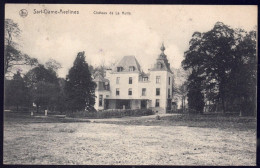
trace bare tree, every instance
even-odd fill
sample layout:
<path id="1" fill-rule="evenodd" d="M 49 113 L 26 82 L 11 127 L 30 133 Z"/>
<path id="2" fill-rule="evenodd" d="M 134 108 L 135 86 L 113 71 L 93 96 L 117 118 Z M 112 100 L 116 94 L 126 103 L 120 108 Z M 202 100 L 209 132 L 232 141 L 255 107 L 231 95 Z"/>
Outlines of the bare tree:
<path id="1" fill-rule="evenodd" d="M 11 71 L 14 66 L 23 65 L 34 65 L 38 64 L 38 63 L 37 59 L 29 57 L 27 54 L 23 54 L 19 49 L 18 47 L 18 43 L 15 41 L 20 37 L 21 31 L 19 25 L 12 20 L 10 19 L 6 19 L 5 22 L 5 43 L 4 62 L 4 71 L 5 77 L 8 73 L 12 72 Z"/>

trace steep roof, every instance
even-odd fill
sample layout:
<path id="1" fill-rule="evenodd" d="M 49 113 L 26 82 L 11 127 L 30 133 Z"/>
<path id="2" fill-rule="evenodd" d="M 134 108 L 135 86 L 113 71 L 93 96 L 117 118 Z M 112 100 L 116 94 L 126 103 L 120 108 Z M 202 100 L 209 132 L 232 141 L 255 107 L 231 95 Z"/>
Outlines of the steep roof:
<path id="1" fill-rule="evenodd" d="M 97 75 L 93 81 L 96 82 L 109 82 L 109 80 L 105 78 L 104 79 L 101 75 Z"/>
<path id="2" fill-rule="evenodd" d="M 151 75 L 148 73 L 146 73 L 142 71 L 140 73 L 141 78 L 142 77 L 149 77 Z"/>
<path id="3" fill-rule="evenodd" d="M 124 56 L 120 62 L 114 67 L 114 71 L 116 72 L 117 71 L 117 67 L 123 67 L 123 72 L 129 72 L 129 67 L 133 66 L 135 67 L 135 71 L 139 71 L 139 72 L 141 71 L 141 67 L 136 58 L 134 57 L 136 56 Z"/>
<path id="4" fill-rule="evenodd" d="M 161 53 L 158 57 L 156 63 L 155 62 L 153 69 L 152 67 L 151 71 L 167 71 L 173 74 L 173 73 L 170 68 L 170 63 L 168 61 L 167 57 L 164 52 L 165 48 L 163 44 L 162 44 L 161 48 L 159 49 L 161 49 Z"/>

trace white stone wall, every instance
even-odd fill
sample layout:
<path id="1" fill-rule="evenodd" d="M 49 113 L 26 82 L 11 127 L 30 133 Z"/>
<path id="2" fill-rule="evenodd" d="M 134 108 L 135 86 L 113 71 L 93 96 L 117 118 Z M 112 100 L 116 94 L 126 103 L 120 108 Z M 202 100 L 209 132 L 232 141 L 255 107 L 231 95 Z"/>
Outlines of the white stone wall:
<path id="1" fill-rule="evenodd" d="M 137 99 L 139 95 L 138 79 L 139 75 L 137 72 L 131 72 L 133 73 L 127 72 L 129 73 L 120 72 L 122 73 L 114 73 L 110 74 L 110 77 L 108 78 L 110 82 L 110 94 L 111 92 L 110 98 L 113 99 Z M 119 88 L 120 92 L 120 95 L 118 96 L 116 96 L 116 88 Z M 132 88 L 132 95 L 128 95 L 128 89 L 131 88 Z M 120 78 L 119 84 L 116 84 L 117 77 L 121 77 Z M 132 84 L 129 84 L 129 77 L 132 77 Z"/>
<path id="2" fill-rule="evenodd" d="M 173 76 L 170 72 L 164 71 L 150 71 L 150 84 L 149 99 L 153 100 L 152 101 L 151 103 L 151 107 L 155 107 L 156 98 L 160 100 L 160 108 L 156 108 L 157 110 L 166 112 L 168 95 L 168 89 L 170 89 L 170 95 L 172 98 L 172 80 Z M 161 79 L 160 83 L 156 83 L 156 76 L 160 76 L 161 78 Z M 158 96 L 156 96 L 156 88 L 160 88 L 160 95 Z M 170 86 L 168 82 L 170 76 Z"/>
<path id="3" fill-rule="evenodd" d="M 152 101 L 151 103 L 151 107 L 155 107 L 156 99 L 159 99 L 160 101 L 160 107 L 165 108 L 167 104 L 166 103 L 166 99 L 167 93 L 166 88 L 166 83 L 167 71 L 150 71 L 150 94 L 149 96 Z M 160 94 L 158 97 L 156 94 L 156 88 L 160 88 Z M 160 76 L 160 83 L 156 83 L 156 76 Z"/>
<path id="4" fill-rule="evenodd" d="M 96 97 L 95 98 L 95 103 L 94 108 L 97 110 L 103 110 L 104 108 L 104 102 L 105 104 L 104 99 L 110 96 L 110 92 L 108 91 L 97 91 L 96 89 L 95 94 Z M 99 95 L 103 95 L 102 106 L 99 106 Z"/>

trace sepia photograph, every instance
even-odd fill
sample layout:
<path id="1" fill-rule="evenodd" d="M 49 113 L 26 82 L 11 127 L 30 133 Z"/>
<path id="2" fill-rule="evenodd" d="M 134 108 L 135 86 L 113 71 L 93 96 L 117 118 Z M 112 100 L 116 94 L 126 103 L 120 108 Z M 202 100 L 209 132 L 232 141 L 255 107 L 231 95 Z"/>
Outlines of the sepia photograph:
<path id="1" fill-rule="evenodd" d="M 258 5 L 154 5 L 76 4 L 19 4 L 5 3 L 4 32 L 4 86 L 3 165 L 159 165 L 182 166 L 256 166 L 257 138 L 257 23 Z"/>

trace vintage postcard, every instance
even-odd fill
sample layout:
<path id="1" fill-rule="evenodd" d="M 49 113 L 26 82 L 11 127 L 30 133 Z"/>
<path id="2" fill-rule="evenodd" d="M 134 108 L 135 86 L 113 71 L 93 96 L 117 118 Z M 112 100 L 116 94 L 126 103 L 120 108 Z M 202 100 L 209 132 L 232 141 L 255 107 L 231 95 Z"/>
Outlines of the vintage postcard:
<path id="1" fill-rule="evenodd" d="M 257 72 L 257 5 L 120 5 L 60 4 L 5 4 L 4 106 L 3 164 L 8 165 L 153 165 L 177 165 L 196 166 L 200 165 L 217 166 L 249 166 L 256 165 L 256 122 L 257 106 L 256 102 Z"/>

